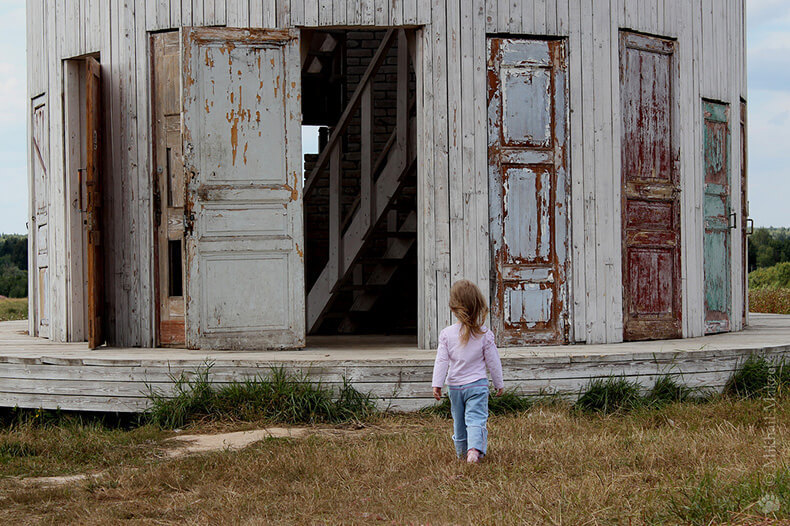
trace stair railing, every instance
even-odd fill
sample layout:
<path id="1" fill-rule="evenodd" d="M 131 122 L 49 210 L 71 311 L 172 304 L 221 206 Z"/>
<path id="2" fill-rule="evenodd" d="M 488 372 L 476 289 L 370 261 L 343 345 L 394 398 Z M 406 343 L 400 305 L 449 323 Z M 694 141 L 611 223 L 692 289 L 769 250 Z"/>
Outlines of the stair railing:
<path id="1" fill-rule="evenodd" d="M 357 110 L 360 109 L 360 189 L 358 213 L 364 214 L 364 238 L 369 234 L 376 222 L 375 181 L 375 171 L 382 161 L 381 157 L 373 163 L 373 82 L 397 36 L 398 40 L 396 122 L 394 147 L 399 151 L 399 160 L 404 169 L 408 161 L 409 127 L 408 69 L 410 49 L 413 45 L 405 29 L 389 29 L 384 37 L 333 130 L 314 167 L 305 181 L 303 194 L 305 200 L 309 197 L 321 172 L 329 165 L 329 218 L 328 227 L 329 255 L 327 265 L 337 286 L 345 274 L 342 240 L 343 231 L 348 222 L 342 221 L 342 138 Z M 388 155 L 386 149 L 381 155 Z M 356 211 L 352 207 L 351 214 Z"/>

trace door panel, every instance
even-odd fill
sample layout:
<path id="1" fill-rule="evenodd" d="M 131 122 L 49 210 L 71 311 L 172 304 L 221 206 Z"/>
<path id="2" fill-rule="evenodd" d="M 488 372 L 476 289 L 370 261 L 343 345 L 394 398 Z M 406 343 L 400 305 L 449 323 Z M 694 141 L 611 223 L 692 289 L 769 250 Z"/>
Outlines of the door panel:
<path id="1" fill-rule="evenodd" d="M 561 343 L 567 341 L 566 269 L 567 265 L 566 144 L 566 61 L 564 41 L 489 38 L 488 43 L 488 141 L 490 220 L 493 264 L 492 295 L 492 321 L 499 345 L 521 345 L 531 343 Z"/>
<path id="2" fill-rule="evenodd" d="M 33 247 L 35 267 L 29 271 L 35 273 L 37 290 L 31 292 L 35 301 L 36 311 L 30 315 L 35 319 L 35 335 L 42 337 L 49 337 L 49 298 L 48 245 L 48 179 L 47 172 L 48 146 L 48 137 L 49 133 L 47 119 L 48 115 L 46 105 L 42 104 L 35 106 L 32 119 L 33 187 L 36 208 L 34 212 L 35 228 L 34 238 L 35 242 Z"/>
<path id="3" fill-rule="evenodd" d="M 704 216 L 704 243 L 705 311 L 706 334 L 729 331 L 730 327 L 729 319 L 731 298 L 730 241 L 730 164 L 729 107 L 725 104 L 703 101 L 704 121 L 704 171 L 705 183 L 703 212 Z"/>
<path id="4" fill-rule="evenodd" d="M 677 338 L 681 336 L 680 217 L 678 158 L 675 129 L 675 41 L 623 32 L 620 37 L 620 67 L 622 128 L 621 132 L 622 182 L 624 340 Z"/>
<path id="5" fill-rule="evenodd" d="M 189 348 L 229 348 L 250 349 L 296 347 L 304 346 L 305 328 L 302 211 L 300 72 L 298 32 L 209 28 L 184 28 L 182 62 L 184 167 L 187 175 L 186 230 L 186 335 Z"/>
<path id="6" fill-rule="evenodd" d="M 88 245 L 87 250 L 88 312 L 88 338 L 89 346 L 92 350 L 105 342 L 102 313 L 104 309 L 104 267 L 101 249 L 102 237 L 100 221 L 102 201 L 102 184 L 100 171 L 101 161 L 102 113 L 100 65 L 94 58 L 86 58 L 86 95 L 86 182 L 87 205 L 86 212 Z"/>
<path id="7" fill-rule="evenodd" d="M 180 77 L 178 73 L 180 56 L 180 40 L 178 31 L 152 34 L 153 72 L 152 76 L 153 98 L 154 178 L 155 182 L 154 211 L 156 230 L 155 247 L 158 332 L 157 343 L 163 346 L 185 346 L 185 308 L 183 291 L 184 275 L 184 204 L 186 192 L 182 155 Z"/>

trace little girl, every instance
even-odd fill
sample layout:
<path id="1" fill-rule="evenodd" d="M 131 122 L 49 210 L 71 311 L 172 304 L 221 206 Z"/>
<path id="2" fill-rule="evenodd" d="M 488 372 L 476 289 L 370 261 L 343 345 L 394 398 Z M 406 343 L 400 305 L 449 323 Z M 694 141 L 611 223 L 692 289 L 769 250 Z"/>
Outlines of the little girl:
<path id="1" fill-rule="evenodd" d="M 504 388 L 501 363 L 492 332 L 483 325 L 488 312 L 486 301 L 478 287 L 468 280 L 460 280 L 451 287 L 449 307 L 459 322 L 442 330 L 439 336 L 439 344 L 433 372 L 433 396 L 440 401 L 442 385 L 447 381 L 454 425 L 454 441 L 457 455 L 460 459 L 465 453 L 467 462 L 476 463 L 487 451 L 487 428 L 489 387 L 486 370 L 491 373 L 497 396 L 501 396 Z"/>

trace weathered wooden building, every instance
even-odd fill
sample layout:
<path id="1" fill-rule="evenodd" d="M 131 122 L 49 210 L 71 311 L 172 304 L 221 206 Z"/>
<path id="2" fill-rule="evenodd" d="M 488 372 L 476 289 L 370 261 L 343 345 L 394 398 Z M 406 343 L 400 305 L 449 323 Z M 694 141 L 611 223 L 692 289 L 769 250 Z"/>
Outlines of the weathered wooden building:
<path id="1" fill-rule="evenodd" d="M 501 344 L 599 343 L 651 338 L 690 337 L 742 328 L 746 320 L 745 243 L 747 216 L 745 156 L 745 0 L 56 0 L 28 0 L 28 57 L 30 218 L 30 333 L 59 341 L 106 340 L 113 345 L 224 348 L 299 347 L 309 333 L 415 331 L 419 347 L 435 346 L 440 328 L 452 322 L 447 300 L 452 281 L 469 277 L 491 293 L 492 321 Z M 323 126 L 319 155 L 304 155 L 301 146 L 302 125 Z"/>

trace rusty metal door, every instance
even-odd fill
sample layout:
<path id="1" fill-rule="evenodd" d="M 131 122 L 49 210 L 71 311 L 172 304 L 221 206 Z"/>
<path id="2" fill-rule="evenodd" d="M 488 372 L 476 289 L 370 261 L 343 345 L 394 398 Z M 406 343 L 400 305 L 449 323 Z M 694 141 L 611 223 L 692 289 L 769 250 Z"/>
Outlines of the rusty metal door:
<path id="1" fill-rule="evenodd" d="M 305 300 L 303 263 L 300 68 L 298 31 L 258 30 L 219 28 L 186 28 L 182 29 L 183 159 L 187 183 L 187 198 L 185 206 L 186 255 L 186 340 L 189 348 L 228 348 L 249 349 L 299 347 L 305 344 Z"/>
<path id="2" fill-rule="evenodd" d="M 681 336 L 680 212 L 679 185 L 679 151 L 676 133 L 676 66 L 674 41 L 624 32 L 620 36 L 620 91 L 622 117 L 621 146 L 622 176 L 622 229 L 624 340 L 637 340 L 676 338 Z"/>
<path id="3" fill-rule="evenodd" d="M 567 211 L 566 138 L 567 134 L 566 57 L 564 41 L 488 38 L 488 136 L 490 231 L 492 250 L 492 322 L 499 345 L 521 345 L 531 343 L 562 343 L 567 341 Z"/>
<path id="4" fill-rule="evenodd" d="M 104 309 L 104 298 L 103 287 L 104 283 L 103 262 L 101 248 L 102 240 L 100 220 L 101 214 L 102 187 L 100 174 L 102 105 L 101 100 L 101 75 L 99 62 L 92 58 L 86 58 L 86 148 L 87 156 L 85 181 L 87 200 L 86 214 L 88 243 L 87 247 L 88 313 L 88 345 L 92 350 L 105 342 L 102 313 Z"/>
<path id="5" fill-rule="evenodd" d="M 186 195 L 182 157 L 180 77 L 179 73 L 180 41 L 178 31 L 155 33 L 151 38 L 152 66 L 152 83 L 154 213 L 155 235 L 154 249 L 155 261 L 155 277 L 157 300 L 156 310 L 157 326 L 157 344 L 165 346 L 181 346 L 185 344 L 184 261 L 184 203 Z"/>
<path id="6" fill-rule="evenodd" d="M 704 220 L 704 244 L 705 310 L 706 334 L 729 331 L 730 325 L 729 318 L 730 312 L 731 294 L 730 249 L 731 206 L 730 201 L 730 150 L 729 107 L 725 104 L 707 101 L 703 101 L 704 123 L 704 202 L 703 206 Z"/>

